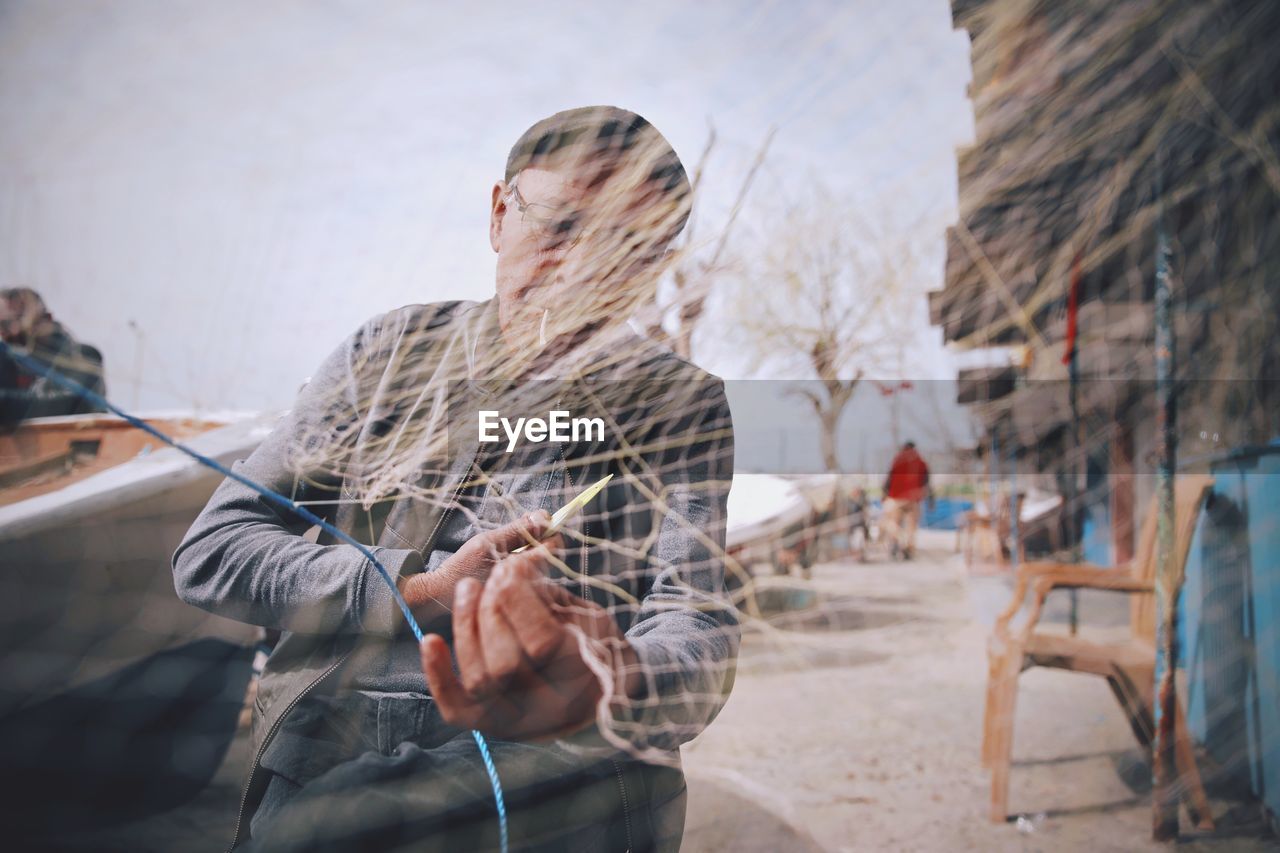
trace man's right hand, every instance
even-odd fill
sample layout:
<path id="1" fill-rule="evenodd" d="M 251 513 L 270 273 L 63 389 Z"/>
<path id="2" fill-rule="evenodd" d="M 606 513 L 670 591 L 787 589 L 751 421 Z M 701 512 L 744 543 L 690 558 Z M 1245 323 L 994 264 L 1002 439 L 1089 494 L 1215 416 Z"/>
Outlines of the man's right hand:
<path id="1" fill-rule="evenodd" d="M 539 509 L 501 527 L 476 534 L 435 570 L 400 578 L 397 583 L 398 588 L 424 629 L 442 618 L 449 617 L 453 609 L 455 588 L 463 579 L 472 578 L 483 584 L 498 561 L 517 548 L 533 543 L 554 552 L 564 546 L 559 533 L 543 541 L 543 537 L 551 521 L 550 514 Z"/>

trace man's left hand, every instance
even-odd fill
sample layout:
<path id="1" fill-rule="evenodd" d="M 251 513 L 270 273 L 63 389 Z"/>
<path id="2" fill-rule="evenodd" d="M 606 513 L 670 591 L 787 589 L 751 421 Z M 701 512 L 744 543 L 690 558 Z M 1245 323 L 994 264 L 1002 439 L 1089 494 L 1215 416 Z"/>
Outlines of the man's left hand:
<path id="1" fill-rule="evenodd" d="M 580 730 L 594 720 L 596 707 L 604 686 L 583 659 L 573 624 L 608 650 L 616 691 L 635 692 L 638 675 L 635 655 L 613 618 L 598 604 L 573 597 L 567 590 L 548 581 L 545 575 L 546 551 L 541 548 L 503 558 L 483 585 L 471 579 L 461 582 L 456 591 L 453 616 L 454 649 L 459 669 L 454 673 L 449 646 L 437 635 L 427 635 L 421 646 L 423 668 L 433 696 L 446 723 L 506 739 L 519 740 L 553 737 Z"/>

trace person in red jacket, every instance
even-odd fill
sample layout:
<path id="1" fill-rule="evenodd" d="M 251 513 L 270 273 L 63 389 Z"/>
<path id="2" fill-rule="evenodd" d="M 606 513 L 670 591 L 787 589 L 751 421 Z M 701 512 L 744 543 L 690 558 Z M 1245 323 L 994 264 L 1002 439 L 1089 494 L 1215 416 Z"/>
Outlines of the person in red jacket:
<path id="1" fill-rule="evenodd" d="M 929 493 L 929 468 L 912 443 L 908 441 L 894 458 L 884 485 L 885 496 L 882 519 L 882 535 L 888 537 L 893 555 L 911 559 L 914 551 L 916 529 L 919 524 L 922 503 Z"/>

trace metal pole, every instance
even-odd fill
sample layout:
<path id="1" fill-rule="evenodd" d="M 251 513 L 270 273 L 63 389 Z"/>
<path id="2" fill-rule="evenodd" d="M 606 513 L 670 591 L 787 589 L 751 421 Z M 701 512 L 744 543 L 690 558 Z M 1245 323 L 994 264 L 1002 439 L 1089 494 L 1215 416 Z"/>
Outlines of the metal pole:
<path id="1" fill-rule="evenodd" d="M 1087 464 L 1082 461 L 1083 446 L 1080 433 L 1078 405 L 1078 345 L 1073 345 L 1069 361 L 1069 399 L 1072 425 L 1073 450 L 1072 455 L 1074 463 L 1068 473 L 1069 485 L 1069 499 L 1067 505 L 1071 528 L 1073 561 L 1078 564 L 1083 560 L 1082 526 L 1079 514 L 1079 486 L 1080 480 L 1078 466 L 1084 463 L 1087 474 Z M 1070 589 L 1069 632 L 1073 637 L 1078 631 L 1078 590 L 1074 587 Z"/>
<path id="2" fill-rule="evenodd" d="M 996 430 L 993 426 L 990 435 L 990 456 L 988 468 L 989 482 L 988 486 L 989 492 L 988 507 L 992 525 L 996 532 L 997 540 L 999 536 L 997 520 L 997 511 L 996 504 L 998 492 L 998 485 L 1000 462 L 998 440 Z"/>
<path id="3" fill-rule="evenodd" d="M 1170 245 L 1163 199 L 1163 151 L 1157 147 L 1155 189 L 1157 206 L 1155 308 L 1155 348 L 1158 470 L 1157 475 L 1158 516 L 1155 590 L 1158 614 L 1156 671 L 1157 689 L 1155 738 L 1153 746 L 1153 838 L 1158 841 L 1172 840 L 1178 836 L 1178 785 L 1175 757 L 1175 718 L 1177 703 L 1174 669 L 1177 657 L 1176 641 L 1178 577 L 1175 562 L 1175 526 L 1174 475 L 1176 459 L 1176 397 L 1173 385 L 1175 344 L 1171 318 L 1172 288 L 1170 269 Z"/>
<path id="4" fill-rule="evenodd" d="M 1020 509 L 1017 488 L 1017 443 L 1011 443 L 1010 492 L 1011 553 L 1010 558 L 1011 567 L 1015 575 L 1019 568 L 1019 523 Z"/>
<path id="5" fill-rule="evenodd" d="M 140 404 L 140 390 L 141 384 L 144 352 L 143 345 L 143 332 L 134 319 L 129 319 L 127 324 L 135 336 L 135 353 L 133 383 L 132 408 L 137 409 Z"/>
<path id="6" fill-rule="evenodd" d="M 894 451 L 895 454 L 902 444 L 900 437 L 900 417 L 898 401 L 898 389 L 894 388 L 889 392 L 890 404 L 891 433 Z"/>

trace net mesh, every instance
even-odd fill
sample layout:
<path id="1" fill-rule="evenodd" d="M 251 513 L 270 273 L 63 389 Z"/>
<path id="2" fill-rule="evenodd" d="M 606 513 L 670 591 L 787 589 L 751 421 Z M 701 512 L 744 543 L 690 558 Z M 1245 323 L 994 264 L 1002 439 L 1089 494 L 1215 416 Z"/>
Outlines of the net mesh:
<path id="1" fill-rule="evenodd" d="M 279 196 L 209 240 L 230 288 L 171 286 L 208 256 L 174 251 L 137 296 L 218 319 L 186 340 L 136 325 L 108 360 L 116 402 L 284 401 L 254 354 L 257 341 L 281 336 L 317 366 L 285 415 L 249 424 L 217 446 L 218 418 L 156 418 L 248 476 L 340 527 L 403 577 L 439 572 L 468 540 L 500 532 L 536 508 L 553 512 L 608 474 L 614 477 L 535 559 L 544 601 L 592 676 L 570 697 L 597 739 L 540 729 L 570 754 L 562 772 L 528 771 L 505 743 L 493 755 L 526 839 L 554 831 L 526 815 L 590 806 L 568 794 L 598 782 L 596 756 L 675 767 L 680 745 L 700 784 L 835 847 L 863 828 L 885 847 L 945 843 L 955 795 L 972 770 L 987 663 L 982 642 L 1014 585 L 1010 565 L 1036 558 L 1121 565 L 1153 553 L 1145 528 L 1156 491 L 1155 258 L 1163 234 L 1171 261 L 1179 477 L 1212 471 L 1222 484 L 1189 551 L 1180 676 L 1191 728 L 1222 772 L 1205 776 L 1239 795 L 1271 742 L 1249 728 L 1274 686 L 1252 657 L 1275 643 L 1275 626 L 1249 609 L 1266 595 L 1249 542 L 1274 540 L 1273 480 L 1226 453 L 1266 445 L 1280 430 L 1277 264 L 1276 8 L 1263 2 L 1065 4 L 998 0 L 913 7 L 900 18 L 865 5 L 829 10 L 760 3 L 706 59 L 788 53 L 805 58 L 749 94 L 728 86 L 751 131 L 685 134 L 686 175 L 654 130 L 602 117 L 518 144 L 492 197 L 498 300 L 433 302 L 379 314 L 321 357 L 368 306 L 361 287 L 283 297 L 266 285 L 282 274 L 362 281 L 363 270 L 314 250 L 305 262 L 289 254 L 301 210 L 377 207 L 331 181 Z M 259 735 L 304 736 L 280 674 L 341 664 L 296 705 L 317 734 L 326 719 L 352 722 L 316 735 L 341 755 L 380 752 L 449 728 L 394 703 L 367 707 L 350 697 L 428 693 L 419 650 L 366 560 L 348 545 L 217 477 L 172 467 L 179 485 L 130 505 L 109 479 L 75 494 L 110 509 L 75 535 L 16 514 L 4 541 L 4 751 L 35 781 L 5 812 L 34 836 L 120 823 L 142 812 L 89 773 L 69 789 L 45 752 L 126 754 L 150 814 L 194 797 L 219 765 L 251 682 Z M 2 172 L 18 190 L 0 208 L 14 238 L 0 268 L 73 300 L 95 242 L 134 245 L 118 231 L 90 232 L 85 252 L 59 249 L 56 215 L 76 193 L 46 175 L 49 162 L 110 173 L 63 150 Z M 104 431 L 59 438 L 56 448 L 20 430 L 1 436 L 5 489 L 27 501 L 160 449 Z M 386 779 L 350 780 L 275 829 L 280 850 L 317 840 L 440 830 L 410 817 L 441 790 L 426 786 L 398 812 L 343 810 L 352 789 L 401 796 Z M 1053 630 L 1117 642 L 1154 628 L 1154 601 L 1053 592 L 1041 618 Z M 405 248 L 413 232 L 451 227 L 462 214 L 403 205 L 393 226 L 359 250 L 389 258 L 377 279 L 463 280 L 458 268 Z M 1096 736 L 1119 755 L 1129 734 L 1112 708 L 1104 734 L 1060 713 L 1080 697 L 1032 678 L 1019 727 L 1057 719 L 1067 754 Z M 886 504 L 886 475 L 907 438 L 920 443 L 942 510 Z M 469 751 L 449 811 L 478 846 L 494 844 L 494 797 Z M 146 750 L 128 740 L 140 725 L 121 697 L 183 694 L 197 738 L 168 739 L 150 717 Z M 911 72 L 887 69 L 883 42 L 954 25 L 968 33 L 969 56 L 911 55 Z M 954 152 L 955 114 L 902 126 L 943 82 L 974 121 L 972 144 Z M 54 96 L 35 84 L 43 60 L 0 91 L 43 128 Z M 411 62 L 398 32 L 434 29 L 406 7 L 358 36 Z M 453 587 L 414 601 L 426 630 L 456 646 Z M 210 492 L 202 533 L 179 550 L 179 593 L 218 618 L 181 608 L 154 552 L 174 550 Z M 287 12 L 309 49 L 328 43 L 338 76 L 358 64 L 312 16 Z M 615 21 L 660 42 L 677 13 L 666 7 Z M 100 378 L 101 358 L 77 349 L 49 360 L 76 379 Z M 1066 827 L 1088 838 L 1139 808 L 1124 802 Z M 476 725 L 509 728 L 535 700 L 516 685 L 504 710 Z M 139 657 L 216 634 L 233 646 L 202 646 L 128 670 Z M 130 50 L 162 40 L 158 23 L 135 23 L 118 41 Z M 321 247 L 352 224 L 336 213 L 298 243 Z M 485 581 L 507 549 L 494 546 L 457 574 Z M 314 773 L 280 747 L 263 758 L 277 775 Z M 860 808 L 884 800 L 913 815 L 879 825 Z M 315 55 L 300 56 L 280 91 L 299 93 Z M 246 649 L 263 637 L 274 655 L 259 679 Z M 496 179 L 499 160 L 481 170 L 449 161 L 461 181 Z M 161 22 L 221 45 L 220 26 Z M 897 562 L 916 526 L 946 528 L 920 533 L 916 565 Z M 234 138 L 209 141 L 252 177 Z M 344 151 L 309 151 L 306 167 L 347 162 Z M 182 187 L 214 199 L 223 172 Z M 1036 781 L 1021 802 L 1053 802 L 1053 785 Z M 108 174 L 88 200 L 128 195 Z M 936 789 L 908 778 L 913 766 L 941 773 Z M 69 706 L 46 704 L 68 687 L 88 691 Z M 804 845 L 771 825 L 769 844 Z M 970 67 L 970 103 L 957 94 Z"/>

